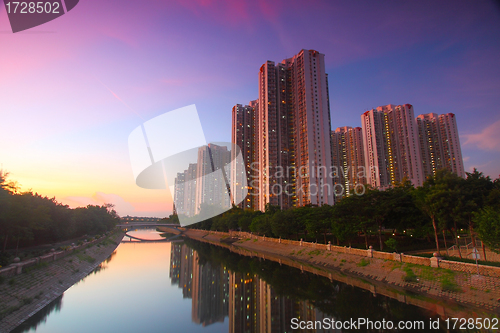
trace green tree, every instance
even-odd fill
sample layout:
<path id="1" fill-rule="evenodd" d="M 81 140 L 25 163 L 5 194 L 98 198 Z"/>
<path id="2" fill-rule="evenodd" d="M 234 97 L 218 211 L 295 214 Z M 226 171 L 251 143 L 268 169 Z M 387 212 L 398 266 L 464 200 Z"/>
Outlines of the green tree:
<path id="1" fill-rule="evenodd" d="M 436 246 L 437 253 L 441 253 L 440 252 L 438 233 L 438 221 L 437 219 L 439 211 L 439 197 L 444 194 L 444 189 L 440 186 L 436 185 L 433 177 L 429 177 L 427 181 L 424 182 L 423 186 L 418 188 L 414 193 L 415 203 L 419 209 L 431 219 L 433 228 Z"/>
<path id="2" fill-rule="evenodd" d="M 268 236 L 269 237 L 273 235 L 272 229 L 271 222 L 272 215 L 268 214 L 263 214 L 257 216 L 253 218 L 252 222 L 249 228 L 253 232 Z"/>
<path id="3" fill-rule="evenodd" d="M 246 232 L 250 231 L 250 226 L 254 217 L 256 217 L 262 214 L 262 212 L 258 211 L 244 210 L 238 219 L 238 225 L 242 231 L 246 231 Z"/>
<path id="4" fill-rule="evenodd" d="M 349 246 L 354 238 L 362 228 L 362 223 L 361 208 L 360 204 L 362 200 L 361 197 L 355 196 L 349 196 L 342 199 L 332 207 L 330 219 L 332 233 L 337 240 L 337 246 L 342 242 L 348 242 Z M 366 236 L 365 238 L 365 243 L 368 247 Z"/>
<path id="5" fill-rule="evenodd" d="M 307 232 L 315 238 L 317 243 L 319 235 L 323 234 L 325 245 L 327 241 L 326 234 L 330 232 L 331 226 L 331 222 L 329 217 L 331 216 L 331 206 L 327 205 L 322 205 L 321 207 L 315 207 L 310 209 L 304 220 Z"/>
<path id="6" fill-rule="evenodd" d="M 287 221 L 286 215 L 284 211 L 279 211 L 274 214 L 270 220 L 272 233 L 277 237 L 284 238 L 288 238 L 290 235 L 292 231 L 289 227 L 289 221 Z"/>
<path id="7" fill-rule="evenodd" d="M 10 215 L 12 199 L 15 188 L 12 183 L 7 180 L 8 175 L 9 174 L 0 169 L 0 236 L 3 241 L 2 252 L 5 252 L 6 248 L 9 238 L 12 234 L 13 230 L 12 231 L 13 225 L 9 221 L 9 215 Z"/>
<path id="8" fill-rule="evenodd" d="M 476 230 L 479 237 L 491 250 L 497 253 L 500 253 L 500 211 L 495 209 L 491 207 L 487 207 L 482 210 L 473 214 L 473 223 L 477 226 Z"/>
<path id="9" fill-rule="evenodd" d="M 462 197 L 459 203 L 459 209 L 455 212 L 466 221 L 472 240 L 473 246 L 476 247 L 475 240 L 475 226 L 473 218 L 474 213 L 478 212 L 486 206 L 490 194 L 497 186 L 491 181 L 490 177 L 486 176 L 481 172 L 476 169 L 474 169 L 472 173 L 466 173 L 467 176 L 465 182 L 462 183 Z"/>

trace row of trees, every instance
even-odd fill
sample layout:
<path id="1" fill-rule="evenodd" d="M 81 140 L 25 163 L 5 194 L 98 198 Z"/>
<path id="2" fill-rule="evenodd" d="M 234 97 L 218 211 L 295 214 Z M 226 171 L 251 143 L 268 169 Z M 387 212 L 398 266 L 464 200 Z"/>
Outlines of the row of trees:
<path id="1" fill-rule="evenodd" d="M 3 252 L 10 248 L 17 248 L 21 246 L 30 246 L 51 243 L 79 237 L 87 234 L 92 235 L 106 232 L 114 228 L 119 219 L 112 205 L 97 206 L 93 205 L 74 209 L 70 209 L 67 205 L 60 204 L 53 198 L 44 197 L 30 192 L 18 193 L 15 183 L 7 181 L 7 174 L 0 170 L 0 239 Z"/>
<path id="2" fill-rule="evenodd" d="M 428 179 L 422 187 L 414 188 L 410 182 L 405 182 L 383 191 L 367 188 L 364 195 L 354 195 L 344 198 L 332 206 L 325 205 L 320 207 L 302 207 L 281 211 L 278 207 L 267 205 L 265 212 L 244 210 L 234 207 L 228 212 L 208 220 L 195 224 L 193 228 L 207 229 L 224 231 L 231 230 L 251 231 L 268 236 L 297 239 L 302 235 L 325 241 L 332 234 L 337 244 L 350 244 L 357 237 L 364 237 L 365 246 L 368 247 L 368 235 L 377 235 L 379 248 L 383 250 L 385 244 L 392 244 L 383 241 L 383 231 L 387 229 L 435 242 L 437 251 L 440 251 L 439 239 L 442 237 L 445 247 L 448 247 L 446 235 L 451 235 L 455 238 L 459 237 L 460 230 L 465 230 L 472 236 L 478 236 L 493 250 L 500 250 L 500 178 L 494 181 L 475 170 L 464 179 L 444 169 Z"/>

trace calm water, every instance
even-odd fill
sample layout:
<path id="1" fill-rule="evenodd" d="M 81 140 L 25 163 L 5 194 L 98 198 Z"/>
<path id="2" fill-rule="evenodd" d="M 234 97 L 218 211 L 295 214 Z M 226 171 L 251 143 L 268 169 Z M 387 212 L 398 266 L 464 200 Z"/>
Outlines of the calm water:
<path id="1" fill-rule="evenodd" d="M 372 320 L 422 320 L 426 323 L 437 316 L 430 311 L 344 284 L 273 262 L 240 256 L 225 249 L 190 240 L 175 242 L 122 242 L 114 254 L 95 271 L 69 289 L 60 297 L 39 312 L 15 332 L 63 333 L 94 332 L 291 332 L 290 324 L 293 317 L 309 320 L 320 320 L 327 318 L 346 320 L 363 317 Z M 154 230 L 132 231 L 131 236 L 143 239 L 156 240 L 164 239 Z"/>

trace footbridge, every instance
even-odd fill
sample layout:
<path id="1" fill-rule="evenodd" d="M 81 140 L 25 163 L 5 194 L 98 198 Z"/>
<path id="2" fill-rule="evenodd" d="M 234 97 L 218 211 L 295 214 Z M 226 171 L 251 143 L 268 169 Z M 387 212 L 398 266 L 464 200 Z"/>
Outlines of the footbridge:
<path id="1" fill-rule="evenodd" d="M 128 232 L 124 235 L 130 239 L 128 240 L 122 240 L 122 242 L 151 242 L 149 243 L 156 242 L 182 242 L 182 237 L 180 234 L 173 236 L 169 238 L 155 239 L 154 240 L 141 238 L 136 236 L 129 235 Z"/>

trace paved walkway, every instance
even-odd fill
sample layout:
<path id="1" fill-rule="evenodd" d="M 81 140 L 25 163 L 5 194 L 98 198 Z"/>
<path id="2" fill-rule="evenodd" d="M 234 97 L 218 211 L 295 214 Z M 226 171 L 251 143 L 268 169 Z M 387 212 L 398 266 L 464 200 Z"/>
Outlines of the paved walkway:
<path id="1" fill-rule="evenodd" d="M 0 285 L 0 333 L 5 333 L 9 332 L 59 296 L 77 282 L 84 278 L 96 268 L 102 266 L 103 261 L 110 257 L 123 237 L 123 232 L 118 232 L 97 243 L 93 244 L 88 248 L 77 251 L 65 257 L 45 265 L 34 266 L 27 269 L 22 274 L 7 278 Z"/>

